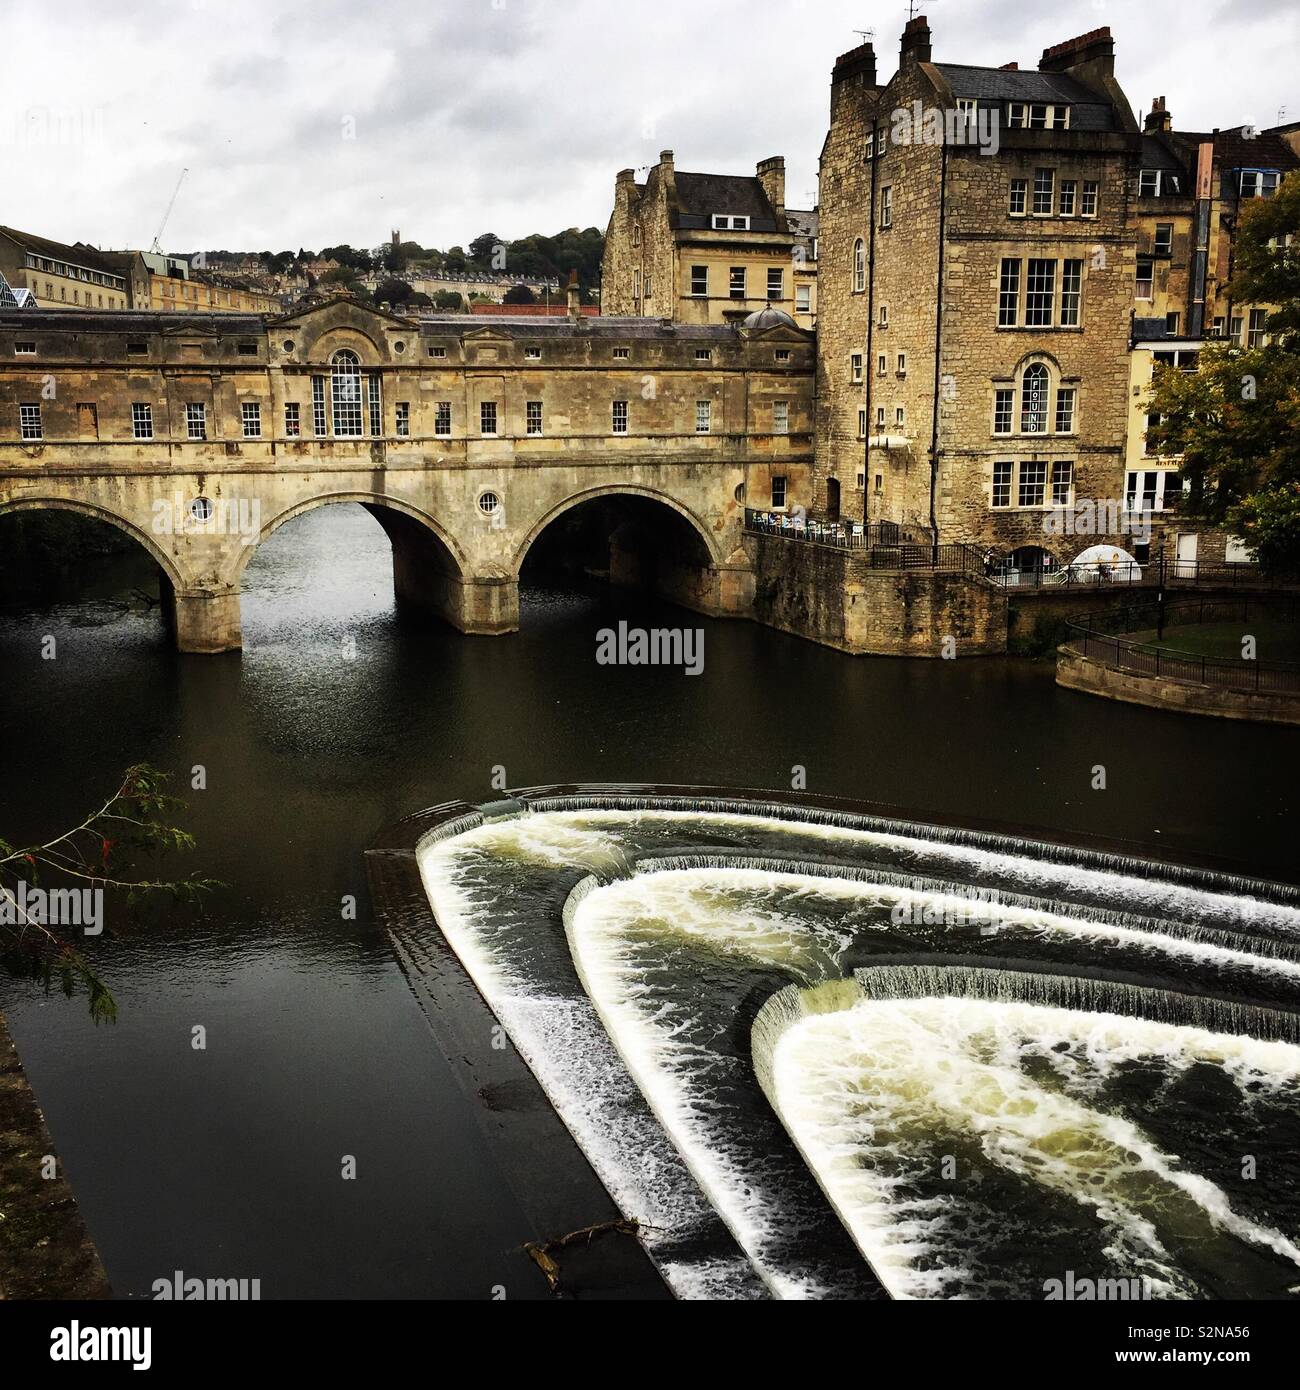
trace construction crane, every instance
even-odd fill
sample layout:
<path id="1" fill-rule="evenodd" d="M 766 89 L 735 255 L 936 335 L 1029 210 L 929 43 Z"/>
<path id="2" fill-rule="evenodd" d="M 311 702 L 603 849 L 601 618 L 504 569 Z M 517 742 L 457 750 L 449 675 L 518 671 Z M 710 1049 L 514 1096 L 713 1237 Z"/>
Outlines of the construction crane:
<path id="1" fill-rule="evenodd" d="M 151 246 L 151 253 L 162 254 L 161 238 L 165 229 L 184 179 L 189 170 L 185 167 L 181 172 Z"/>

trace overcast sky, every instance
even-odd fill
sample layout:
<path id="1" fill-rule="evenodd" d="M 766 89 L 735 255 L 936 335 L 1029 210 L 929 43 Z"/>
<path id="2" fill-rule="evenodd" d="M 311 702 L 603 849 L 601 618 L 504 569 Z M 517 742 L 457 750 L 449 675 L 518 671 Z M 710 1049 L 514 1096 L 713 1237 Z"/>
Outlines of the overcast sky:
<path id="1" fill-rule="evenodd" d="M 616 170 L 648 166 L 669 146 L 683 170 L 741 173 L 769 154 L 785 154 L 789 206 L 813 204 L 833 58 L 861 41 L 856 29 L 873 29 L 881 80 L 894 71 L 907 5 L 871 0 L 310 0 L 6 0 L 0 102 L 0 222 L 60 240 L 148 248 L 182 168 L 189 168 L 163 239 L 167 250 L 375 246 L 397 225 L 406 239 L 444 248 L 490 230 L 505 238 L 607 222 Z M 1176 127 L 1276 124 L 1280 106 L 1300 120 L 1300 7 L 1295 0 L 995 0 L 928 0 L 938 61 L 1035 67 L 1043 47 L 1107 23 L 1117 39 L 1117 73 L 1139 118 L 1156 94 L 1166 95 Z"/>

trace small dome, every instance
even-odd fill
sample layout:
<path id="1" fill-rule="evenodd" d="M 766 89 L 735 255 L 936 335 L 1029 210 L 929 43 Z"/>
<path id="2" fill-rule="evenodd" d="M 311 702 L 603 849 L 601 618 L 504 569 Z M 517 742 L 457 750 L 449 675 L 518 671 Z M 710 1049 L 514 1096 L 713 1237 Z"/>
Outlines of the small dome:
<path id="1" fill-rule="evenodd" d="M 743 320 L 743 327 L 750 332 L 760 331 L 779 326 L 797 327 L 795 321 L 784 311 L 768 306 L 752 313 Z"/>

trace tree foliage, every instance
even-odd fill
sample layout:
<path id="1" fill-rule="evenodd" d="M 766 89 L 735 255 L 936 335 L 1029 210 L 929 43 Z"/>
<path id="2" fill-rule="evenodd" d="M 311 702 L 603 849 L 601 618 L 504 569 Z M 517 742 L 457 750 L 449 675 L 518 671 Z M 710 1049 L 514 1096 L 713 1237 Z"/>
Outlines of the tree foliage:
<path id="1" fill-rule="evenodd" d="M 1271 338 L 1264 346 L 1242 348 L 1233 343 L 1207 344 L 1194 371 L 1158 366 L 1149 406 L 1154 415 L 1146 433 L 1151 452 L 1182 455 L 1180 470 L 1190 489 L 1187 509 L 1191 515 L 1225 526 L 1243 538 L 1263 570 L 1275 573 L 1300 572 L 1300 174 L 1285 179 L 1274 198 L 1255 201 L 1242 215 L 1235 251 L 1235 270 L 1229 290 L 1236 304 L 1276 306 L 1265 323 Z"/>
<path id="2" fill-rule="evenodd" d="M 165 880 L 145 874 L 150 859 L 194 848 L 194 838 L 171 822 L 183 803 L 166 792 L 169 776 L 142 763 L 128 768 L 113 795 L 79 824 L 43 843 L 17 847 L 0 838 L 0 966 L 15 976 L 42 979 L 47 989 L 56 980 L 69 998 L 79 986 L 87 992 L 90 1012 L 96 1022 L 116 1019 L 116 1003 L 93 964 L 62 934 L 43 903 L 67 897 L 69 888 L 118 897 L 131 912 L 159 899 L 194 905 L 219 882 L 194 876 Z"/>

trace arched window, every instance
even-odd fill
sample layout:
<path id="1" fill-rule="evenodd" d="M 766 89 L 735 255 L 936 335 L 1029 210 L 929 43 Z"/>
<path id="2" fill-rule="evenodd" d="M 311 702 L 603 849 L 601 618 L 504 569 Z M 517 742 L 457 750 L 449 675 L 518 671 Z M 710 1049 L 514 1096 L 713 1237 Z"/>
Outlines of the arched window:
<path id="1" fill-rule="evenodd" d="M 1035 362 L 1024 369 L 1021 385 L 1021 433 L 1045 433 L 1047 429 L 1050 389 L 1050 376 L 1047 366 Z"/>
<path id="2" fill-rule="evenodd" d="M 853 289 L 856 294 L 865 291 L 866 281 L 865 245 L 862 238 L 858 238 L 854 243 L 853 254 Z"/>
<path id="3" fill-rule="evenodd" d="M 335 353 L 331 360 L 331 380 L 333 415 L 333 433 L 339 437 L 360 437 L 362 433 L 362 405 L 360 365 L 358 355 L 344 348 Z"/>

